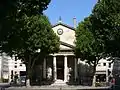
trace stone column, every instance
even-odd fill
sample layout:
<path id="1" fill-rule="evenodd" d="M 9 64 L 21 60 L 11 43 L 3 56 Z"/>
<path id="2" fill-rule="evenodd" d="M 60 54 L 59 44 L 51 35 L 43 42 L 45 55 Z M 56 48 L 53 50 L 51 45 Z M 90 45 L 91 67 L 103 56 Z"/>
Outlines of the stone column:
<path id="1" fill-rule="evenodd" d="M 107 61 L 106 66 L 106 82 L 109 82 L 109 77 L 108 72 L 109 68 L 107 67 L 109 67 L 109 63 Z"/>
<path id="2" fill-rule="evenodd" d="M 64 59 L 64 81 L 67 82 L 67 73 L 68 75 L 67 71 L 68 73 L 67 68 L 67 56 L 65 56 Z"/>
<path id="3" fill-rule="evenodd" d="M 46 59 L 45 57 L 43 64 L 43 78 L 46 79 Z"/>
<path id="4" fill-rule="evenodd" d="M 74 70 L 75 72 L 74 71 L 75 80 L 75 82 L 78 76 L 77 69 L 77 58 L 73 59 L 75 60 L 75 65 Z"/>
<path id="5" fill-rule="evenodd" d="M 56 56 L 54 56 L 53 59 L 53 69 L 54 81 L 57 79 L 57 71 L 56 60 Z"/>

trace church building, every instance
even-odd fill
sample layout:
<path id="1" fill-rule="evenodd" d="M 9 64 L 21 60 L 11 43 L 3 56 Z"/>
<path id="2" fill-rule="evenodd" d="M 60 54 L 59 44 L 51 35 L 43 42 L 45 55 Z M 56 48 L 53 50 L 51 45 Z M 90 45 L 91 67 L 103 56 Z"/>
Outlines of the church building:
<path id="1" fill-rule="evenodd" d="M 60 39 L 60 51 L 57 53 L 51 54 L 47 57 L 44 59 L 43 66 L 43 78 L 47 79 L 51 79 L 56 82 L 59 81 L 66 83 L 70 81 L 71 79 L 72 81 L 77 79 L 78 74 L 77 73 L 77 59 L 75 58 L 74 51 L 73 52 L 75 45 L 75 28 L 62 23 L 60 19 L 60 21 L 58 23 L 52 26 L 53 31 L 57 34 Z"/>

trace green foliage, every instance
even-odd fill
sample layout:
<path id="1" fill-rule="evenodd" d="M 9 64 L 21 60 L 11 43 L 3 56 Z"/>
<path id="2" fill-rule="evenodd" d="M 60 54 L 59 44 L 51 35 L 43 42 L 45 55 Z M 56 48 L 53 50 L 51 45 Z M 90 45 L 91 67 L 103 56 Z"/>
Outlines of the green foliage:
<path id="1" fill-rule="evenodd" d="M 93 56 L 95 61 L 95 58 L 99 59 L 106 56 L 112 56 L 110 55 L 117 56 L 118 56 L 120 52 L 120 29 L 119 31 L 120 27 L 120 5 L 119 0 L 100 0 L 95 6 L 92 13 L 87 20 L 87 22 L 85 18 L 84 22 L 80 22 L 83 24 L 79 24 L 78 29 L 78 31 L 76 31 L 76 45 L 78 52 L 82 52 L 81 57 L 84 56 L 85 58 L 83 59 L 90 59 L 89 57 Z M 86 33 L 86 31 L 90 33 Z M 79 32 L 79 37 L 78 35 Z M 91 36 L 89 35 L 90 34 L 91 34 Z M 87 56 L 88 55 L 90 56 Z"/>
<path id="2" fill-rule="evenodd" d="M 91 20 L 93 26 L 94 24 L 94 28 L 92 32 L 92 34 L 93 32 L 96 37 L 97 35 L 97 39 L 102 43 L 100 44 L 104 45 L 106 52 L 106 54 L 111 56 L 111 55 L 115 56 L 119 56 L 120 50 L 120 41 L 119 43 L 120 39 L 120 10 L 119 6 L 120 8 L 120 4 L 119 2 L 120 0 L 102 0 L 98 2 L 95 6 L 92 13 Z"/>
<path id="3" fill-rule="evenodd" d="M 83 60 L 86 60 L 87 62 L 87 63 L 96 65 L 98 63 L 99 59 L 103 58 L 102 57 L 103 51 L 104 49 L 103 48 L 94 35 L 91 31 L 92 31 L 93 27 L 93 26 L 90 21 L 91 17 L 87 17 L 89 18 L 85 18 L 84 21 L 83 21 L 80 23 L 79 24 L 76 31 L 76 47 L 75 52 L 77 57 L 79 57 Z"/>
<path id="4" fill-rule="evenodd" d="M 80 58 L 82 60 L 87 61 L 85 62 L 93 66 L 93 84 L 92 82 L 93 86 L 95 84 L 94 80 L 94 76 L 96 71 L 96 67 L 100 59 L 103 58 L 104 54 L 104 46 L 99 39 L 100 38 L 97 38 L 96 34 L 93 33 L 94 29 L 95 31 L 94 26 L 91 22 L 91 16 L 90 16 L 86 18 L 85 18 L 83 22 L 79 23 L 79 24 L 76 31 L 76 45 L 75 52 L 76 56 Z"/>
<path id="5" fill-rule="evenodd" d="M 39 48 L 41 51 L 41 53 L 47 54 L 57 52 L 59 49 L 59 39 L 54 32 L 53 33 L 52 27 L 46 16 L 42 15 L 35 15 L 37 16 L 32 16 L 30 17 L 24 16 L 22 21 L 22 25 L 24 25 L 24 27 L 22 26 L 16 30 L 13 30 L 15 31 L 10 34 L 12 35 L 5 37 L 8 39 L 4 40 L 4 42 L 0 45 L 2 46 L 1 49 L 4 53 L 5 52 L 9 54 L 10 55 L 14 55 L 12 54 L 16 55 L 17 54 L 19 58 L 24 57 L 25 57 L 25 54 L 29 53 L 29 55 L 33 55 L 33 56 L 38 52 L 36 52 Z"/>
<path id="6" fill-rule="evenodd" d="M 44 11 L 42 10 L 46 10 L 47 9 L 47 5 L 49 4 L 51 0 L 1 0 L 0 3 L 0 13 L 1 11 L 0 17 L 0 21 L 3 17 L 7 17 L 6 16 L 14 13 L 15 15 L 16 12 L 21 14 L 20 15 L 26 14 L 31 16 L 32 15 L 34 14 L 35 15 L 39 13 L 40 14 Z"/>
<path id="7" fill-rule="evenodd" d="M 115 56 L 119 57 L 120 55 L 120 7 L 120 0 L 99 0 L 99 1 L 95 6 L 93 10 L 91 15 L 86 19 L 82 22 L 80 23 L 76 31 L 76 48 L 75 52 L 77 56 L 84 60 L 88 61 L 88 63 L 93 63 L 96 67 L 96 65 L 100 59 L 109 56 Z"/>
<path id="8" fill-rule="evenodd" d="M 54 32 L 53 33 L 52 27 L 48 19 L 44 14 L 43 16 L 43 9 L 44 11 L 47 7 L 47 6 L 51 0 L 17 0 L 13 1 L 11 0 L 7 0 L 5 1 L 0 3 L 1 6 L 0 11 L 4 12 L 1 14 L 2 18 L 0 18 L 0 52 L 4 52 L 11 56 L 13 56 L 13 55 L 17 57 L 17 59 L 23 60 L 26 66 L 27 78 L 27 79 L 31 79 L 33 68 L 35 64 L 41 64 L 42 61 L 44 57 L 50 53 L 58 52 L 60 43 L 59 44 L 59 39 Z M 40 50 L 40 52 L 36 52 L 39 50 Z M 5 7 L 5 11 L 3 10 Z"/>
<path id="9" fill-rule="evenodd" d="M 7 37 L 12 31 L 13 33 L 15 28 L 20 28 L 20 26 L 23 26 L 23 23 L 20 22 L 23 16 L 25 15 L 29 16 L 42 14 L 43 12 L 43 10 L 47 9 L 47 5 L 49 4 L 51 0 L 1 0 L 0 3 L 0 13 L 1 11 L 0 18 L 0 41 L 4 39 L 5 39 L 6 35 Z M 15 26 L 17 27 L 14 27 Z"/>
<path id="10" fill-rule="evenodd" d="M 76 45 L 77 43 L 76 47 L 80 49 L 81 52 L 89 52 L 90 51 L 91 53 L 92 49 L 90 46 L 91 44 L 92 46 L 93 39 L 94 39 L 92 35 L 89 31 L 88 27 L 89 27 L 89 23 L 88 21 L 84 21 L 84 22 L 79 23 L 79 25 L 76 31 L 76 38 L 77 36 L 76 41 Z M 85 25 L 86 25 L 86 26 L 85 27 Z M 88 26 L 87 26 L 87 25 L 88 25 Z"/>
<path id="11" fill-rule="evenodd" d="M 15 55 L 17 54 L 19 58 L 20 58 L 26 54 L 24 53 L 35 54 L 36 52 L 36 50 L 41 49 L 41 53 L 43 54 L 53 53 L 58 51 L 59 43 L 59 39 L 54 33 L 52 29 L 51 25 L 46 16 L 42 15 L 42 11 L 46 9 L 48 4 L 49 4 L 50 0 L 41 0 L 43 1 L 35 0 L 22 0 L 16 1 L 8 0 L 0 3 L 2 8 L 0 10 L 3 11 L 4 7 L 6 7 L 5 12 L 7 13 L 3 13 L 4 18 L 0 24 L 1 28 L 0 29 L 0 48 L 1 52 L 5 52 L 10 55 Z M 5 5 L 7 6 L 2 6 Z"/>

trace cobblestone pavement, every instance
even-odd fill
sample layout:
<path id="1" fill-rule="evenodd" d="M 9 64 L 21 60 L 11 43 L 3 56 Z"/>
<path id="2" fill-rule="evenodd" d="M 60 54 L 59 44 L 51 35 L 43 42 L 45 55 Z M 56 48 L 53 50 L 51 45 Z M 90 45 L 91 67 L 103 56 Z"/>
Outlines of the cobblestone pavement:
<path id="1" fill-rule="evenodd" d="M 82 86 L 67 86 L 69 85 L 63 86 L 50 86 L 44 85 L 46 86 L 38 86 L 24 87 L 26 86 L 20 87 L 13 87 L 7 88 L 4 90 L 109 90 L 109 87 L 96 87 Z"/>

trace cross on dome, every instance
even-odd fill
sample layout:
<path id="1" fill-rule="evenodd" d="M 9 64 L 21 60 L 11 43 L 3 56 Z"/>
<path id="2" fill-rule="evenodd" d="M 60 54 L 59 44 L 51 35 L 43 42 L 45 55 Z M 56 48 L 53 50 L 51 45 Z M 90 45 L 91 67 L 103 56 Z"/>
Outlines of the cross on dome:
<path id="1" fill-rule="evenodd" d="M 58 23 L 62 23 L 62 19 L 60 15 L 59 18 Z"/>

